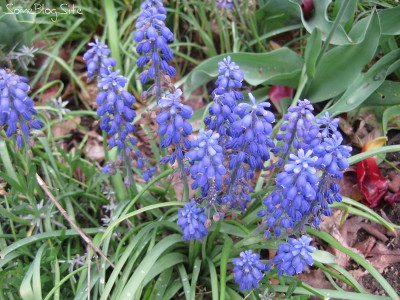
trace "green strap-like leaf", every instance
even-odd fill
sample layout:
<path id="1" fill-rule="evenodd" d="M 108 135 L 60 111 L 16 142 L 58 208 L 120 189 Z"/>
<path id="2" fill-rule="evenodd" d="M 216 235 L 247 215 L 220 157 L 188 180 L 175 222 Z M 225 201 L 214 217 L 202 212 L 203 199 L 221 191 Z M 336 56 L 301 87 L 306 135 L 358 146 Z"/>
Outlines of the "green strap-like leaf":
<path id="1" fill-rule="evenodd" d="M 305 95 L 313 104 L 340 95 L 351 84 L 361 71 L 364 66 L 368 64 L 373 57 L 379 44 L 380 32 L 380 23 L 376 12 L 373 12 L 368 19 L 368 23 L 363 32 L 359 33 L 357 37 L 359 43 L 347 45 L 338 46 L 323 55 L 317 67 L 314 80 L 311 83 Z"/>
<path id="2" fill-rule="evenodd" d="M 223 58 L 230 56 L 232 60 L 237 64 L 244 73 L 246 81 L 250 84 L 255 86 L 263 83 L 274 84 L 296 87 L 297 86 L 303 62 L 301 58 L 293 51 L 287 48 L 282 48 L 271 52 L 259 54 L 253 53 L 229 53 L 213 57 L 203 62 L 193 70 L 188 76 L 184 87 L 184 91 L 189 94 L 199 87 L 214 79 L 218 74 L 218 62 L 223 60 Z"/>
<path id="3" fill-rule="evenodd" d="M 359 74 L 357 78 L 353 82 L 346 91 L 334 105 L 327 110 L 334 116 L 341 113 L 350 111 L 356 108 L 362 104 L 375 90 L 381 86 L 387 76 L 395 70 L 400 67 L 400 48 L 389 53 L 383 57 L 376 63 L 364 74 Z"/>

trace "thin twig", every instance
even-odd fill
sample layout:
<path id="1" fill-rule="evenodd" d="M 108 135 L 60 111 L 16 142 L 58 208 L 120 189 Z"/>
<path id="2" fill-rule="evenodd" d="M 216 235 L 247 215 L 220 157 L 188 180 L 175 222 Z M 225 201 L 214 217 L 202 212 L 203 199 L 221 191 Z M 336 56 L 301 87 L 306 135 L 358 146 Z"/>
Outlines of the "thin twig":
<path id="1" fill-rule="evenodd" d="M 115 266 L 98 247 L 94 244 L 89 236 L 77 225 L 75 223 L 61 205 L 56 199 L 51 192 L 41 177 L 37 174 L 36 175 L 37 181 L 45 193 L 55 205 L 62 215 L 79 234 L 84 241 L 96 252 L 108 262 L 112 268 L 115 268 Z"/>

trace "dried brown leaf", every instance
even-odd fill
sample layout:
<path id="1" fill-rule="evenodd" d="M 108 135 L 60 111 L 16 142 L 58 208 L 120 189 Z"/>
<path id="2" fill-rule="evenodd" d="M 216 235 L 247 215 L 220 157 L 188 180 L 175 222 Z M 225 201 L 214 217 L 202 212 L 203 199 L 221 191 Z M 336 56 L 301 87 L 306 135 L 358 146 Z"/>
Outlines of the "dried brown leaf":
<path id="1" fill-rule="evenodd" d="M 90 138 L 87 142 L 85 146 L 85 151 L 89 159 L 94 160 L 99 162 L 104 161 L 105 157 L 105 153 L 104 148 L 102 142 L 97 139 L 93 138 Z"/>
<path id="2" fill-rule="evenodd" d="M 371 252 L 370 252 L 368 256 L 368 260 L 381 274 L 385 268 L 394 264 L 400 262 L 400 249 L 391 250 L 386 247 L 383 243 L 378 242 Z"/>
<path id="3" fill-rule="evenodd" d="M 52 126 L 52 132 L 54 137 L 58 137 L 63 136 L 70 133 L 75 130 L 76 130 L 81 121 L 81 117 L 77 116 L 72 119 L 66 120 L 65 120 Z"/>
<path id="4" fill-rule="evenodd" d="M 317 270 L 312 270 L 308 272 L 303 273 L 296 276 L 297 277 L 303 282 L 310 285 L 314 288 L 329 289 L 334 289 L 333 285 L 328 281 L 326 277 L 323 273 L 321 269 L 315 269 Z"/>

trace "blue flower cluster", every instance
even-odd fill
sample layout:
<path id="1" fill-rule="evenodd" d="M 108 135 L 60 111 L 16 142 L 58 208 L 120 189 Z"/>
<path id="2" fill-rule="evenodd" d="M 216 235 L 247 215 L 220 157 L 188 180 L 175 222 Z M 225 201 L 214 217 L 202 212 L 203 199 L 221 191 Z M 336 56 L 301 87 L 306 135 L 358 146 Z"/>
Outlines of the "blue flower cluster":
<path id="1" fill-rule="evenodd" d="M 288 163 L 285 166 L 284 171 L 279 174 L 276 179 L 276 185 L 277 189 L 263 201 L 266 209 L 259 212 L 259 216 L 267 216 L 265 221 L 269 229 L 265 233 L 265 238 L 270 238 L 270 230 L 273 230 L 275 236 L 279 237 L 283 230 L 295 228 L 295 226 L 301 221 L 303 217 L 309 215 L 311 211 L 311 204 L 316 198 L 319 181 L 316 171 L 315 164 L 317 158 L 310 149 L 305 153 L 303 149 L 299 149 L 298 154 L 290 154 Z M 300 229 L 304 229 L 302 226 Z"/>
<path id="2" fill-rule="evenodd" d="M 190 106 L 182 104 L 180 100 L 182 92 L 179 88 L 173 93 L 168 94 L 160 99 L 158 103 L 162 110 L 156 117 L 156 121 L 159 125 L 158 131 L 160 137 L 164 137 L 161 141 L 161 148 L 167 148 L 171 145 L 174 145 L 174 152 L 171 154 L 162 158 L 160 162 L 164 163 L 169 161 L 172 165 L 176 159 L 180 162 L 182 162 L 184 158 L 183 146 L 191 143 L 185 138 L 192 133 L 192 125 L 186 120 L 189 120 L 194 112 Z"/>
<path id="3" fill-rule="evenodd" d="M 233 0 L 218 0 L 216 5 L 217 7 L 221 7 L 229 9 L 232 9 L 233 7 Z"/>
<path id="4" fill-rule="evenodd" d="M 195 148 L 195 149 L 187 152 L 186 155 L 191 165 L 190 170 L 191 177 L 195 180 L 192 184 L 192 189 L 201 188 L 202 197 L 206 197 L 210 191 L 214 191 L 219 192 L 222 190 L 223 176 L 226 172 L 226 169 L 223 163 L 224 158 L 223 153 L 223 148 L 218 144 L 219 138 L 219 133 L 214 133 L 210 130 L 206 131 L 200 128 L 199 136 L 194 140 L 190 142 L 190 148 Z"/>
<path id="5" fill-rule="evenodd" d="M 241 252 L 239 258 L 233 258 L 234 269 L 233 269 L 235 280 L 239 285 L 240 290 L 250 290 L 253 288 L 258 288 L 258 283 L 262 278 L 264 274 L 265 266 L 260 260 L 260 255 L 255 253 L 251 250 L 246 250 L 248 251 Z"/>
<path id="6" fill-rule="evenodd" d="M 213 219 L 217 221 L 224 216 L 228 209 L 239 208 L 244 211 L 251 198 L 250 194 L 253 190 L 250 182 L 256 170 L 264 168 L 264 163 L 270 158 L 269 149 L 275 146 L 270 136 L 272 129 L 272 124 L 275 120 L 274 115 L 268 110 L 270 103 L 257 103 L 255 98 L 250 92 L 249 97 L 250 103 L 238 102 L 244 98 L 238 90 L 242 85 L 244 74 L 232 59 L 228 57 L 218 63 L 219 76 L 216 82 L 216 87 L 212 94 L 213 98 L 213 103 L 209 110 L 210 114 L 205 119 L 206 130 L 201 129 L 198 137 L 189 143 L 185 143 L 186 148 L 191 149 L 185 156 L 190 164 L 190 173 L 193 180 L 192 189 L 201 189 L 201 196 L 197 203 L 205 203 L 204 208 L 205 213 L 209 218 L 210 210 L 214 210 Z"/>
<path id="7" fill-rule="evenodd" d="M 272 124 L 275 120 L 274 114 L 267 110 L 271 105 L 266 102 L 257 104 L 254 96 L 249 92 L 249 97 L 250 103 L 240 103 L 235 109 L 235 113 L 238 117 L 236 121 L 232 123 L 228 131 L 230 138 L 225 144 L 225 148 L 231 150 L 229 161 L 229 169 L 231 172 L 231 176 L 227 178 L 226 183 L 228 186 L 227 194 L 221 199 L 225 202 L 229 202 L 233 206 L 240 205 L 243 211 L 247 202 L 251 199 L 248 192 L 251 191 L 251 186 L 247 182 L 253 178 L 255 170 L 264 168 L 264 163 L 270 159 L 269 149 L 275 146 L 270 136 L 272 129 Z"/>
<path id="8" fill-rule="evenodd" d="M 259 283 L 262 279 L 264 275 L 264 272 L 269 271 L 272 266 L 275 265 L 279 275 L 285 275 L 292 276 L 304 272 L 307 265 L 312 266 L 314 262 L 312 255 L 316 250 L 316 248 L 310 245 L 312 239 L 308 236 L 304 235 L 297 239 L 291 237 L 287 243 L 281 243 L 278 247 L 277 253 L 270 263 L 265 264 L 260 261 L 260 254 L 253 254 L 252 250 L 248 250 L 240 253 L 240 257 L 232 259 L 234 267 L 233 271 L 235 280 L 239 285 L 240 290 L 249 290 L 259 287 Z"/>
<path id="9" fill-rule="evenodd" d="M 243 96 L 237 89 L 242 88 L 242 82 L 244 78 L 244 74 L 236 63 L 231 60 L 229 56 L 218 63 L 219 72 L 219 76 L 216 82 L 216 89 L 212 92 L 213 103 L 209 110 L 210 115 L 205 118 L 204 121 L 205 125 L 210 129 L 219 133 L 220 136 L 224 141 L 228 126 L 236 120 L 236 116 L 233 111 L 238 104 L 237 102 L 243 100 Z"/>
<path id="10" fill-rule="evenodd" d="M 167 148 L 172 145 L 174 146 L 173 152 L 161 159 L 161 163 L 168 163 L 172 164 L 177 161 L 183 176 L 185 167 L 183 162 L 184 156 L 183 146 L 190 143 L 184 138 L 188 136 L 192 133 L 192 125 L 187 121 L 194 112 L 190 106 L 182 104 L 180 100 L 183 92 L 179 89 L 175 90 L 168 77 L 174 76 L 176 72 L 174 68 L 168 64 L 173 57 L 173 53 L 167 43 L 174 41 L 174 35 L 164 22 L 166 18 L 166 10 L 161 0 L 147 0 L 141 6 L 141 12 L 136 23 L 136 31 L 134 35 L 134 41 L 139 44 L 136 49 L 137 53 L 141 55 L 137 62 L 137 66 L 142 67 L 149 64 L 149 68 L 143 71 L 139 76 L 143 85 L 148 82 L 149 78 L 154 79 L 155 83 L 152 92 L 156 96 L 161 112 L 156 116 L 156 121 L 159 125 L 158 132 L 161 140 L 160 142 L 161 148 Z M 162 81 L 167 82 L 170 92 L 163 96 L 162 85 Z M 147 90 L 143 94 L 147 94 Z"/>
<path id="11" fill-rule="evenodd" d="M 108 68 L 115 67 L 117 63 L 115 59 L 109 56 L 111 52 L 106 44 L 98 41 L 96 38 L 95 41 L 88 44 L 91 48 L 86 52 L 84 53 L 83 57 L 87 62 L 87 77 L 90 79 L 96 75 L 102 72 L 101 69 L 106 72 Z"/>
<path id="12" fill-rule="evenodd" d="M 202 240 L 208 233 L 208 231 L 205 225 L 208 218 L 203 214 L 203 209 L 199 207 L 196 203 L 187 203 L 183 208 L 178 211 L 179 216 L 177 224 L 181 226 L 183 231 L 182 240 L 198 239 Z"/>
<path id="13" fill-rule="evenodd" d="M 336 201 L 339 202 L 343 199 L 340 193 L 340 185 L 335 181 L 342 179 L 343 175 L 342 171 L 343 171 L 349 167 L 348 159 L 350 155 L 352 148 L 348 146 L 342 145 L 343 139 L 341 133 L 337 130 L 338 126 L 338 119 L 331 120 L 329 115 L 327 112 L 324 116 L 319 118 L 315 121 L 321 126 L 321 143 L 314 148 L 313 151 L 318 158 L 315 166 L 323 171 L 318 189 L 317 196 L 313 209 L 312 207 L 314 218 L 313 216 L 312 224 L 314 227 L 318 227 L 320 222 L 320 215 L 331 216 L 332 212 L 329 205 Z"/>
<path id="14" fill-rule="evenodd" d="M 316 248 L 309 245 L 312 240 L 309 236 L 303 235 L 298 239 L 290 238 L 287 243 L 283 243 L 278 246 L 278 250 L 275 257 L 273 259 L 273 263 L 275 264 L 278 271 L 278 275 L 287 274 L 285 275 L 292 276 L 301 273 L 305 270 L 306 265 L 313 266 L 314 261 L 311 254 L 315 252 Z"/>
<path id="15" fill-rule="evenodd" d="M 282 125 L 281 132 L 278 139 L 284 142 L 279 147 L 275 147 L 275 153 L 281 154 L 280 161 L 282 165 L 287 155 L 289 159 L 284 167 L 284 171 L 279 174 L 276 179 L 276 190 L 263 200 L 266 209 L 259 211 L 259 216 L 264 218 L 264 225 L 267 229 L 265 233 L 266 238 L 270 237 L 272 231 L 278 238 L 283 231 L 286 235 L 288 229 L 300 230 L 308 223 L 318 229 L 321 215 L 330 216 L 331 212 L 329 205 L 336 201 L 342 201 L 339 192 L 339 184 L 334 181 L 342 178 L 342 171 L 349 166 L 347 159 L 350 155 L 351 148 L 342 144 L 343 138 L 337 129 L 339 120 L 331 120 L 329 114 L 315 120 L 312 113 L 313 108 L 308 100 L 298 102 L 297 106 L 289 108 L 289 112 L 284 119 L 288 121 Z M 322 175 L 318 176 L 317 171 L 322 171 Z"/>
<path id="16" fill-rule="evenodd" d="M 100 128 L 105 131 L 111 136 L 108 141 L 108 146 L 111 148 L 117 147 L 121 152 L 120 156 L 124 167 L 127 171 L 127 176 L 125 183 L 129 186 L 132 182 L 132 169 L 131 160 L 137 158 L 137 154 L 136 147 L 137 141 L 133 136 L 136 127 L 133 124 L 136 114 L 132 107 L 136 101 L 135 97 L 124 88 L 128 80 L 119 74 L 119 70 L 115 71 L 112 69 L 116 64 L 115 60 L 109 56 L 111 52 L 106 45 L 97 40 L 93 43 L 90 43 L 91 48 L 83 55 L 87 61 L 88 77 L 97 76 L 97 84 L 99 91 L 95 100 L 99 106 L 96 113 L 101 117 Z M 108 173 L 115 173 L 116 164 L 111 162 L 103 168 L 103 172 Z M 153 175 L 150 168 L 144 177 L 148 180 Z"/>
<path id="17" fill-rule="evenodd" d="M 169 61 L 173 58 L 173 53 L 167 43 L 173 41 L 174 36 L 170 29 L 165 25 L 164 21 L 166 18 L 166 11 L 161 0 L 150 0 L 145 2 L 141 5 L 142 10 L 136 22 L 136 31 L 134 34 L 134 42 L 139 43 L 136 49 L 137 53 L 141 55 L 137 61 L 137 66 L 142 67 L 151 62 L 150 67 L 142 72 L 140 75 L 140 80 L 144 85 L 150 77 L 156 79 L 156 94 L 160 95 L 161 91 L 160 74 L 162 72 L 167 75 L 172 76 L 176 73 L 175 69 L 169 65 Z"/>
<path id="18" fill-rule="evenodd" d="M 30 130 L 33 129 L 39 130 L 43 125 L 42 121 L 41 121 L 32 117 L 38 114 L 34 106 L 34 101 L 26 94 L 30 89 L 27 78 L 13 74 L 10 70 L 0 69 L 0 127 L 7 125 L 6 136 L 9 138 L 15 134 L 16 136 L 16 145 L 18 149 L 23 147 L 23 145 L 29 145 L 33 142 L 30 136 Z"/>
<path id="19" fill-rule="evenodd" d="M 285 123 L 280 128 L 281 133 L 276 135 L 276 140 L 281 141 L 280 145 L 277 145 L 272 151 L 279 159 L 277 166 L 281 167 L 290 153 L 301 148 L 305 150 L 311 149 L 319 143 L 318 132 L 319 134 L 319 126 L 313 123 L 315 118 L 312 112 L 314 109 L 309 100 L 299 100 L 297 106 L 293 106 L 288 109 L 288 113 L 284 117 Z"/>

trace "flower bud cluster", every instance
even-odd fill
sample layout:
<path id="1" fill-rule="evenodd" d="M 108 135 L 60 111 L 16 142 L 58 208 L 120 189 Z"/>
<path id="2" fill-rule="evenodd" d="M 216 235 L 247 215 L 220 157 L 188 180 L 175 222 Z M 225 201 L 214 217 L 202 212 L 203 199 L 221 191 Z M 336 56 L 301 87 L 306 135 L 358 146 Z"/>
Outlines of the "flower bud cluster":
<path id="1" fill-rule="evenodd" d="M 288 122 L 282 125 L 285 132 L 280 135 L 280 140 L 285 142 L 276 153 L 280 153 L 282 164 L 287 153 L 289 157 L 283 171 L 276 178 L 276 190 L 263 200 L 266 209 L 259 211 L 259 216 L 264 218 L 264 225 L 267 229 L 265 233 L 266 238 L 270 237 L 272 231 L 277 238 L 283 233 L 286 235 L 290 230 L 303 230 L 305 225 L 309 224 L 314 227 L 319 228 L 321 215 L 330 216 L 331 212 L 329 205 L 336 201 L 341 201 L 340 189 L 336 180 L 342 179 L 342 171 L 349 166 L 347 159 L 350 155 L 351 147 L 342 145 L 343 139 L 338 129 L 338 120 L 331 120 L 328 114 L 315 120 L 312 113 L 313 108 L 308 100 L 299 101 L 297 106 L 289 108 L 289 113 L 284 117 Z M 322 175 L 318 175 L 317 171 L 321 171 Z"/>
<path id="2" fill-rule="evenodd" d="M 100 73 L 102 68 L 103 68 L 105 72 L 109 68 L 115 67 L 117 64 L 116 60 L 110 56 L 111 51 L 105 43 L 100 42 L 96 39 L 95 41 L 88 44 L 91 48 L 84 53 L 83 57 L 87 62 L 87 75 L 88 79 L 92 79 L 96 75 Z"/>
<path id="3" fill-rule="evenodd" d="M 338 119 L 331 120 L 328 112 L 324 116 L 319 118 L 315 121 L 321 126 L 321 143 L 314 148 L 313 151 L 318 158 L 316 162 L 316 167 L 321 170 L 323 169 L 315 203 L 315 207 L 313 207 L 313 216 L 312 225 L 318 229 L 321 215 L 330 216 L 333 214 L 329 205 L 335 202 L 339 202 L 343 199 L 340 193 L 340 187 L 337 181 L 342 179 L 343 175 L 342 171 L 346 170 L 349 166 L 348 158 L 350 157 L 352 148 L 343 144 L 343 137 L 338 130 Z"/>
<path id="4" fill-rule="evenodd" d="M 280 237 L 281 233 L 289 229 L 293 229 L 304 217 L 310 215 L 311 211 L 311 204 L 315 201 L 319 182 L 319 178 L 316 171 L 315 164 L 317 158 L 310 149 L 306 152 L 300 148 L 297 154 L 290 154 L 288 163 L 284 166 L 284 171 L 279 174 L 276 179 L 276 185 L 277 189 L 269 196 L 263 202 L 266 207 L 266 209 L 259 212 L 258 216 L 266 216 L 265 221 L 267 225 L 268 229 L 265 233 L 265 238 L 270 238 L 270 232 L 273 230 L 275 237 Z M 298 229 L 304 229 L 303 226 Z"/>
<path id="5" fill-rule="evenodd" d="M 31 129 L 41 129 L 43 125 L 42 121 L 34 118 L 37 113 L 33 100 L 26 94 L 30 89 L 27 78 L 17 75 L 6 69 L 0 69 L 0 127 L 7 125 L 6 136 L 9 138 L 15 135 L 16 137 L 16 146 L 19 150 L 24 145 L 30 145 L 34 142 L 30 136 Z"/>
<path id="6" fill-rule="evenodd" d="M 304 235 L 297 239 L 291 237 L 287 243 L 281 243 L 278 247 L 277 253 L 272 260 L 265 264 L 260 261 L 260 254 L 253 254 L 252 250 L 248 250 L 240 253 L 240 257 L 232 259 L 234 267 L 233 271 L 235 280 L 239 285 L 240 290 L 249 290 L 259 287 L 259 283 L 262 279 L 265 273 L 270 270 L 274 265 L 277 270 L 279 275 L 286 275 L 291 276 L 302 273 L 306 268 L 306 266 L 312 266 L 314 262 L 312 255 L 316 250 L 316 248 L 310 245 L 312 240 L 308 235 Z"/>

